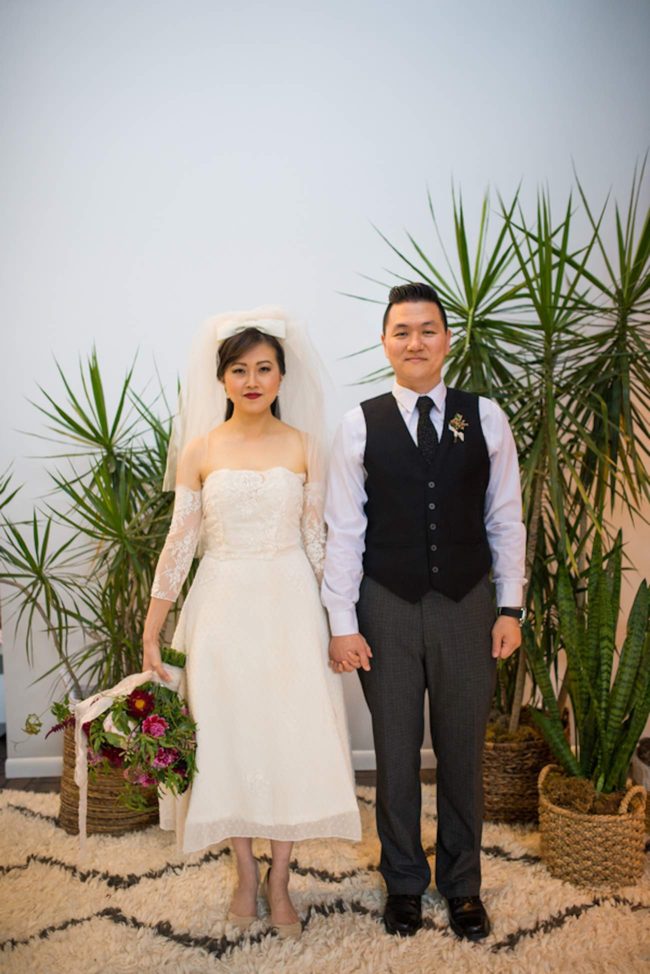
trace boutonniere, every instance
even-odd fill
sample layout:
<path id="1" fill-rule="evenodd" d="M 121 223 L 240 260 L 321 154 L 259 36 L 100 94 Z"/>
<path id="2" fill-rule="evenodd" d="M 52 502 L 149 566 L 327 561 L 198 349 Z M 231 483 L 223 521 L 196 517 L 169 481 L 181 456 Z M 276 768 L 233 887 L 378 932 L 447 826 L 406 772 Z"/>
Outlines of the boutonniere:
<path id="1" fill-rule="evenodd" d="M 456 413 L 449 423 L 448 428 L 452 433 L 454 437 L 454 443 L 458 440 L 464 441 L 464 430 L 468 427 L 469 423 L 464 418 L 461 413 Z"/>

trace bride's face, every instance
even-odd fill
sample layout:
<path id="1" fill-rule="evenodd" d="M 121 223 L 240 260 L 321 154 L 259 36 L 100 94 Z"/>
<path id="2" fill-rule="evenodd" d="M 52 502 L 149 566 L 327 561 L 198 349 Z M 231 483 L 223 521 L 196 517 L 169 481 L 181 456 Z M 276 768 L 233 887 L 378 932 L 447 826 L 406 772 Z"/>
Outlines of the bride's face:
<path id="1" fill-rule="evenodd" d="M 223 379 L 227 396 L 232 402 L 235 411 L 258 414 L 270 409 L 279 392 L 282 377 L 274 349 L 268 343 L 259 343 L 230 364 L 225 371 Z"/>

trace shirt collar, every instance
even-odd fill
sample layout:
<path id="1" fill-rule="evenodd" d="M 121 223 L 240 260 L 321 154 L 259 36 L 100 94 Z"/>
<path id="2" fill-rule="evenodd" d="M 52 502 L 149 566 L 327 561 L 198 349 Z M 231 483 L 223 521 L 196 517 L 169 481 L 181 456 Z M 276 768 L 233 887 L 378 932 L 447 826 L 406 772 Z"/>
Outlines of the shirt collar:
<path id="1" fill-rule="evenodd" d="M 405 413 L 410 416 L 410 415 L 416 407 L 417 400 L 422 395 L 428 395 L 433 401 L 435 408 L 441 412 L 444 412 L 446 396 L 446 387 L 444 381 L 440 379 L 440 382 L 431 390 L 426 393 L 419 393 L 405 387 L 400 386 L 397 382 L 394 382 L 392 393 Z"/>

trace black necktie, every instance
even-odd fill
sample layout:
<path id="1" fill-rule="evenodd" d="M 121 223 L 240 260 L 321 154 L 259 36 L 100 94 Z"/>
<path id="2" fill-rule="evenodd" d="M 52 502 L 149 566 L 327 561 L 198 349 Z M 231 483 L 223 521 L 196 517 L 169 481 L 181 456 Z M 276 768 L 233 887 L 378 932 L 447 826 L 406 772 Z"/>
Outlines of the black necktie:
<path id="1" fill-rule="evenodd" d="M 417 406 L 419 413 L 419 417 L 417 429 L 418 448 L 427 464 L 431 465 L 435 457 L 436 450 L 439 442 L 435 428 L 431 420 L 430 413 L 433 406 L 433 402 L 431 398 L 427 396 L 420 396 L 417 401 Z"/>

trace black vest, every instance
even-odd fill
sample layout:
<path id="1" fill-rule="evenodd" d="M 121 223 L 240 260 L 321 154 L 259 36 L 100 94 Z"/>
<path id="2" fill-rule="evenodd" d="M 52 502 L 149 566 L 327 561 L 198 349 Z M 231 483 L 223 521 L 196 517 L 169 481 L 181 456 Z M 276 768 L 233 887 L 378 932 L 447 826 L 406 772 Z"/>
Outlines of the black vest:
<path id="1" fill-rule="evenodd" d="M 484 505 L 490 470 L 490 461 L 480 422 L 478 395 L 447 388 L 443 431 L 432 468 L 428 469 L 405 424 L 394 396 L 389 393 L 361 403 L 367 430 L 364 464 L 367 474 L 365 512 L 368 520 L 363 567 L 366 574 L 405 600 L 415 604 L 431 587 L 456 601 L 463 598 L 490 569 L 491 559 L 484 523 Z M 448 426 L 457 413 L 465 420 L 464 440 L 456 439 Z"/>

